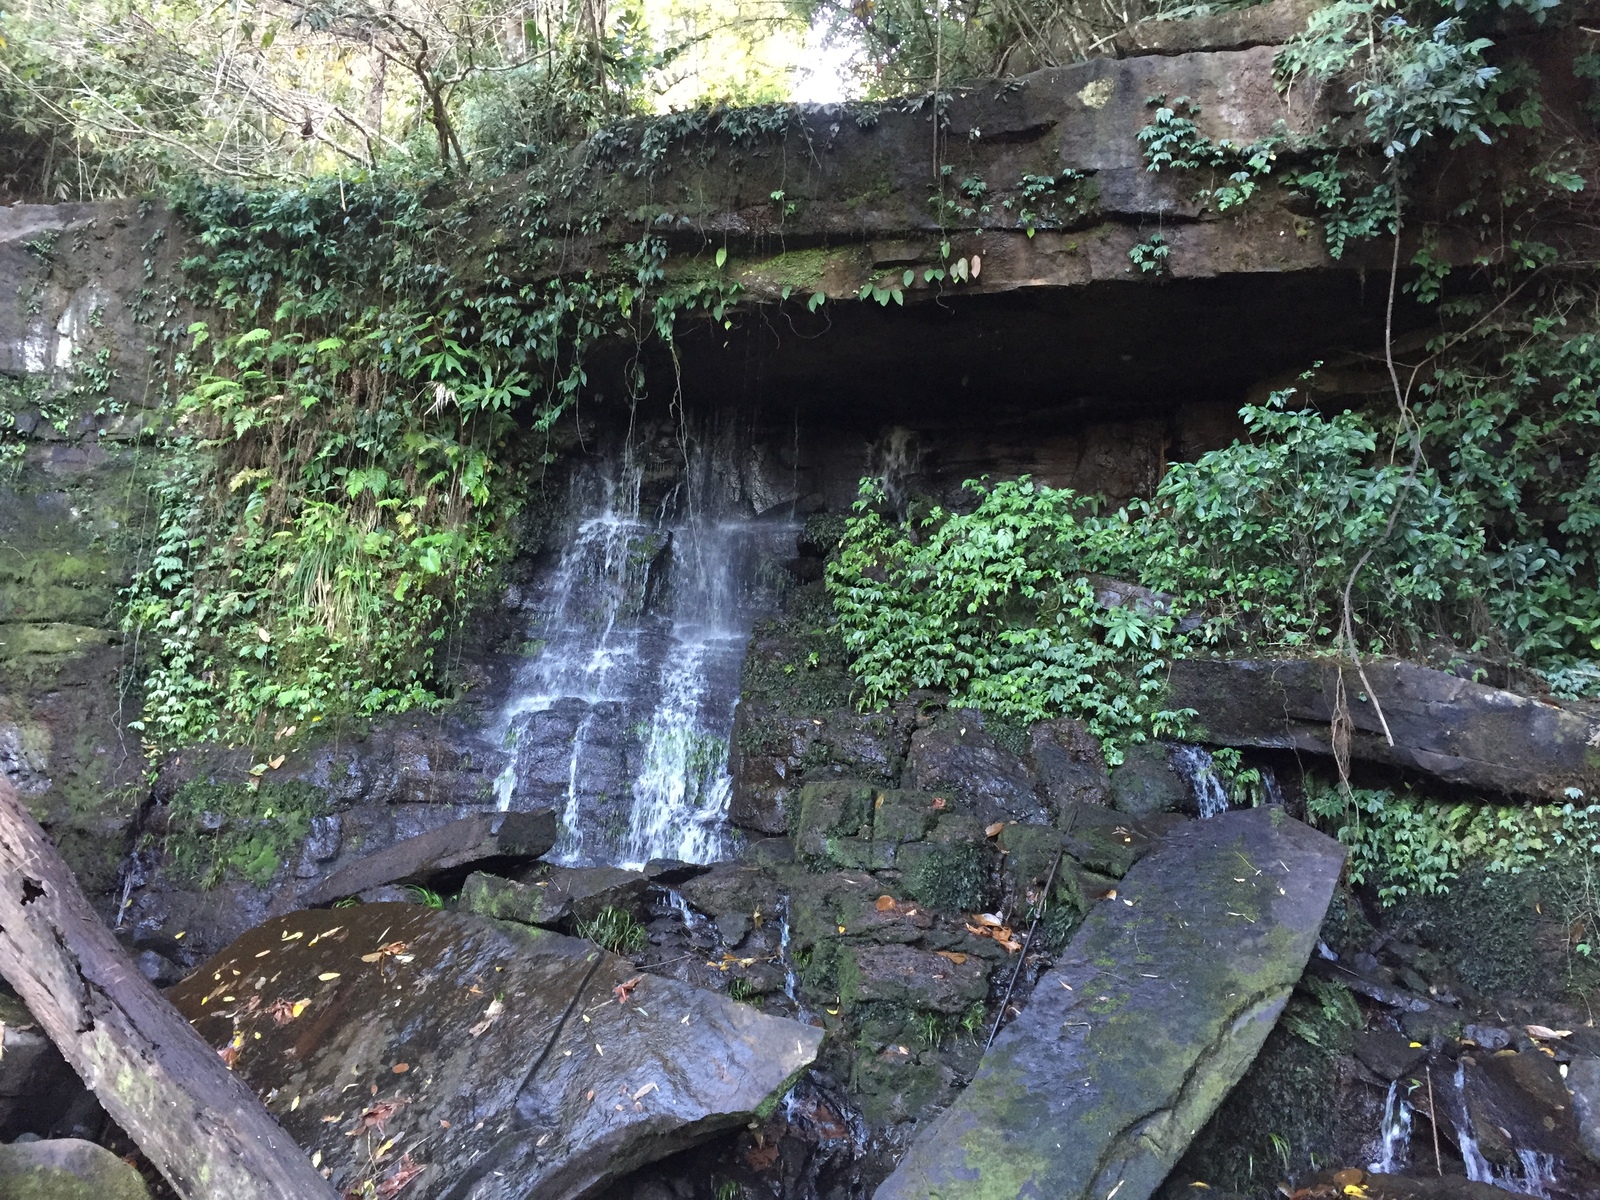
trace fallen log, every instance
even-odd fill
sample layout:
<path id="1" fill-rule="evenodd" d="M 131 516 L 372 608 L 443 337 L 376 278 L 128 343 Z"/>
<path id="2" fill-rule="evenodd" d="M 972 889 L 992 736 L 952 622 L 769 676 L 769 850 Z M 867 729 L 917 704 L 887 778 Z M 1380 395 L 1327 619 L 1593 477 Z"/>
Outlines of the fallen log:
<path id="1" fill-rule="evenodd" d="M 136 970 L 84 897 L 68 867 L 4 779 L 0 777 L 0 973 L 14 987 L 66 1059 L 114 1119 L 185 1200 L 335 1200 L 335 1192 L 249 1090 L 181 1016 Z"/>

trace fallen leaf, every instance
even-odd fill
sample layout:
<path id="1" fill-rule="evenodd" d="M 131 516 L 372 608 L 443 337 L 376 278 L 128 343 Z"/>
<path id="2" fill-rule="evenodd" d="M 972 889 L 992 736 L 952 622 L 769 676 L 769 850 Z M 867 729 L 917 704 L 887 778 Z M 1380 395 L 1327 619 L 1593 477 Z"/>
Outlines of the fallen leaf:
<path id="1" fill-rule="evenodd" d="M 1002 821 L 998 821 L 989 825 L 985 828 L 986 837 L 992 838 L 995 837 L 1006 828 L 1006 822 Z"/>
<path id="2" fill-rule="evenodd" d="M 981 925 L 996 928 L 1003 927 L 1003 921 L 998 915 L 987 913 L 974 914 L 973 919 Z"/>
<path id="3" fill-rule="evenodd" d="M 294 1002 L 291 1008 L 291 1018 L 298 1018 L 310 1003 L 309 999 L 303 999 Z"/>
<path id="4" fill-rule="evenodd" d="M 340 972 L 323 972 L 318 977 L 320 981 L 330 981 L 340 978 Z"/>
<path id="5" fill-rule="evenodd" d="M 407 1101 L 397 1099 L 393 1101 L 385 1101 L 374 1104 L 359 1115 L 355 1128 L 346 1132 L 348 1136 L 355 1136 L 366 1129 L 371 1128 L 383 1134 L 386 1123 Z"/>
<path id="6" fill-rule="evenodd" d="M 274 770 L 280 769 L 286 759 L 286 755 L 280 754 L 268 762 L 269 767 Z"/>
<path id="7" fill-rule="evenodd" d="M 425 1169 L 425 1164 L 414 1163 L 408 1151 L 400 1159 L 393 1175 L 379 1183 L 376 1193 L 379 1200 L 390 1200 L 406 1187 L 418 1175 Z"/>
<path id="8" fill-rule="evenodd" d="M 500 998 L 495 998 L 488 1006 L 481 1020 L 469 1028 L 469 1034 L 476 1038 L 488 1030 L 504 1011 L 504 1006 Z"/>
<path id="9" fill-rule="evenodd" d="M 946 806 L 946 800 L 941 797 L 934 797 L 931 807 L 936 810 L 943 810 Z"/>
<path id="10" fill-rule="evenodd" d="M 652 1091 L 658 1090 L 658 1085 L 654 1082 L 649 1082 L 633 1094 L 631 1098 L 636 1103 Z"/>
<path id="11" fill-rule="evenodd" d="M 890 895 L 881 895 L 877 900 L 875 906 L 878 911 L 882 912 L 894 909 L 896 905 L 896 901 Z"/>
<path id="12" fill-rule="evenodd" d="M 1525 1027 L 1528 1034 L 1531 1038 L 1542 1040 L 1549 1040 L 1565 1038 L 1571 1036 L 1571 1030 L 1555 1030 L 1545 1026 L 1534 1024 L 1530 1024 Z"/>
<path id="13" fill-rule="evenodd" d="M 640 975 L 623 982 L 613 988 L 613 993 L 616 997 L 619 1005 L 625 1005 L 633 992 L 643 981 L 644 976 Z"/>
<path id="14" fill-rule="evenodd" d="M 937 955 L 946 959 L 955 965 L 963 965 L 967 960 L 967 954 L 943 950 L 935 952 Z"/>
<path id="15" fill-rule="evenodd" d="M 410 1064 L 401 1062 L 394 1065 L 391 1069 L 392 1073 L 397 1074 L 404 1074 L 410 1070 Z"/>

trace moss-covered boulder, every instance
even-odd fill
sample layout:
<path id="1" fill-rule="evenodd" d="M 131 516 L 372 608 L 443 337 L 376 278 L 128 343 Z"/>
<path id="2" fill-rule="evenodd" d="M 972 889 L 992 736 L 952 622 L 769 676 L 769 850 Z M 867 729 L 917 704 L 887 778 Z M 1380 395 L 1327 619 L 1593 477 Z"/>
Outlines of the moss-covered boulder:
<path id="1" fill-rule="evenodd" d="M 138 1172 L 113 1153 L 93 1143 L 78 1139 L 56 1139 L 0 1145 L 0 1195 L 9 1200 L 150 1200 L 150 1193 Z"/>
<path id="2" fill-rule="evenodd" d="M 1271 808 L 1230 813 L 1176 830 L 1128 872 L 1114 897 L 1100 901 L 1055 967 L 1041 978 L 1024 1012 L 997 1039 L 971 1084 L 941 1117 L 927 1126 L 876 1195 L 877 1200 L 985 1200 L 1033 1195 L 1060 1198 L 1147 1200 L 1261 1047 L 1306 965 L 1343 864 L 1344 851 L 1335 841 Z"/>

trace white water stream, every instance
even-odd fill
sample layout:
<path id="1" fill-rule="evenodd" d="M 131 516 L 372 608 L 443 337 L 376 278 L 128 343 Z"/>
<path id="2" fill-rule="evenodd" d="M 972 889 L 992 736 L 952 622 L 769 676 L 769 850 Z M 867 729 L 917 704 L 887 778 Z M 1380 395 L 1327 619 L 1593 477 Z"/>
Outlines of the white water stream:
<path id="1" fill-rule="evenodd" d="M 494 785 L 501 810 L 557 806 L 564 828 L 553 857 L 568 864 L 608 863 L 637 866 L 657 857 L 704 863 L 724 857 L 729 796 L 728 746 L 744 650 L 754 618 L 773 601 L 763 588 L 763 562 L 792 553 L 794 525 L 741 515 L 725 493 L 728 464 L 693 449 L 683 476 L 651 512 L 640 505 L 644 469 L 627 458 L 581 471 L 572 481 L 568 507 L 576 518 L 558 559 L 539 582 L 529 632 L 532 657 L 519 674 L 496 731 L 514 753 Z"/>

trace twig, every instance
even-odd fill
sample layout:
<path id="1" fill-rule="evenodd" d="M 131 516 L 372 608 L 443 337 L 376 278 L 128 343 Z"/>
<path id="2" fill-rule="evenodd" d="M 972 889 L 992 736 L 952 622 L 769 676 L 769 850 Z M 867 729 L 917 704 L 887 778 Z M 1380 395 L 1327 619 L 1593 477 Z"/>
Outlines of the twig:
<path id="1" fill-rule="evenodd" d="M 1425 1068 L 1429 1100 L 1429 1117 L 1436 1162 L 1436 1172 L 1442 1178 L 1442 1163 L 1440 1151 L 1438 1128 L 1438 1121 L 1436 1113 L 1430 1065 Z"/>
<path id="2" fill-rule="evenodd" d="M 1012 976 L 1002 997 L 996 1019 L 983 1048 L 986 1053 L 998 1032 L 1015 985 L 1027 957 L 1037 927 L 1048 908 L 1054 881 L 1065 852 L 1064 844 L 1057 854 L 1046 881 L 1040 906 L 1030 926 Z M 1063 834 L 1064 839 L 1077 815 L 1074 809 L 1073 820 Z"/>

